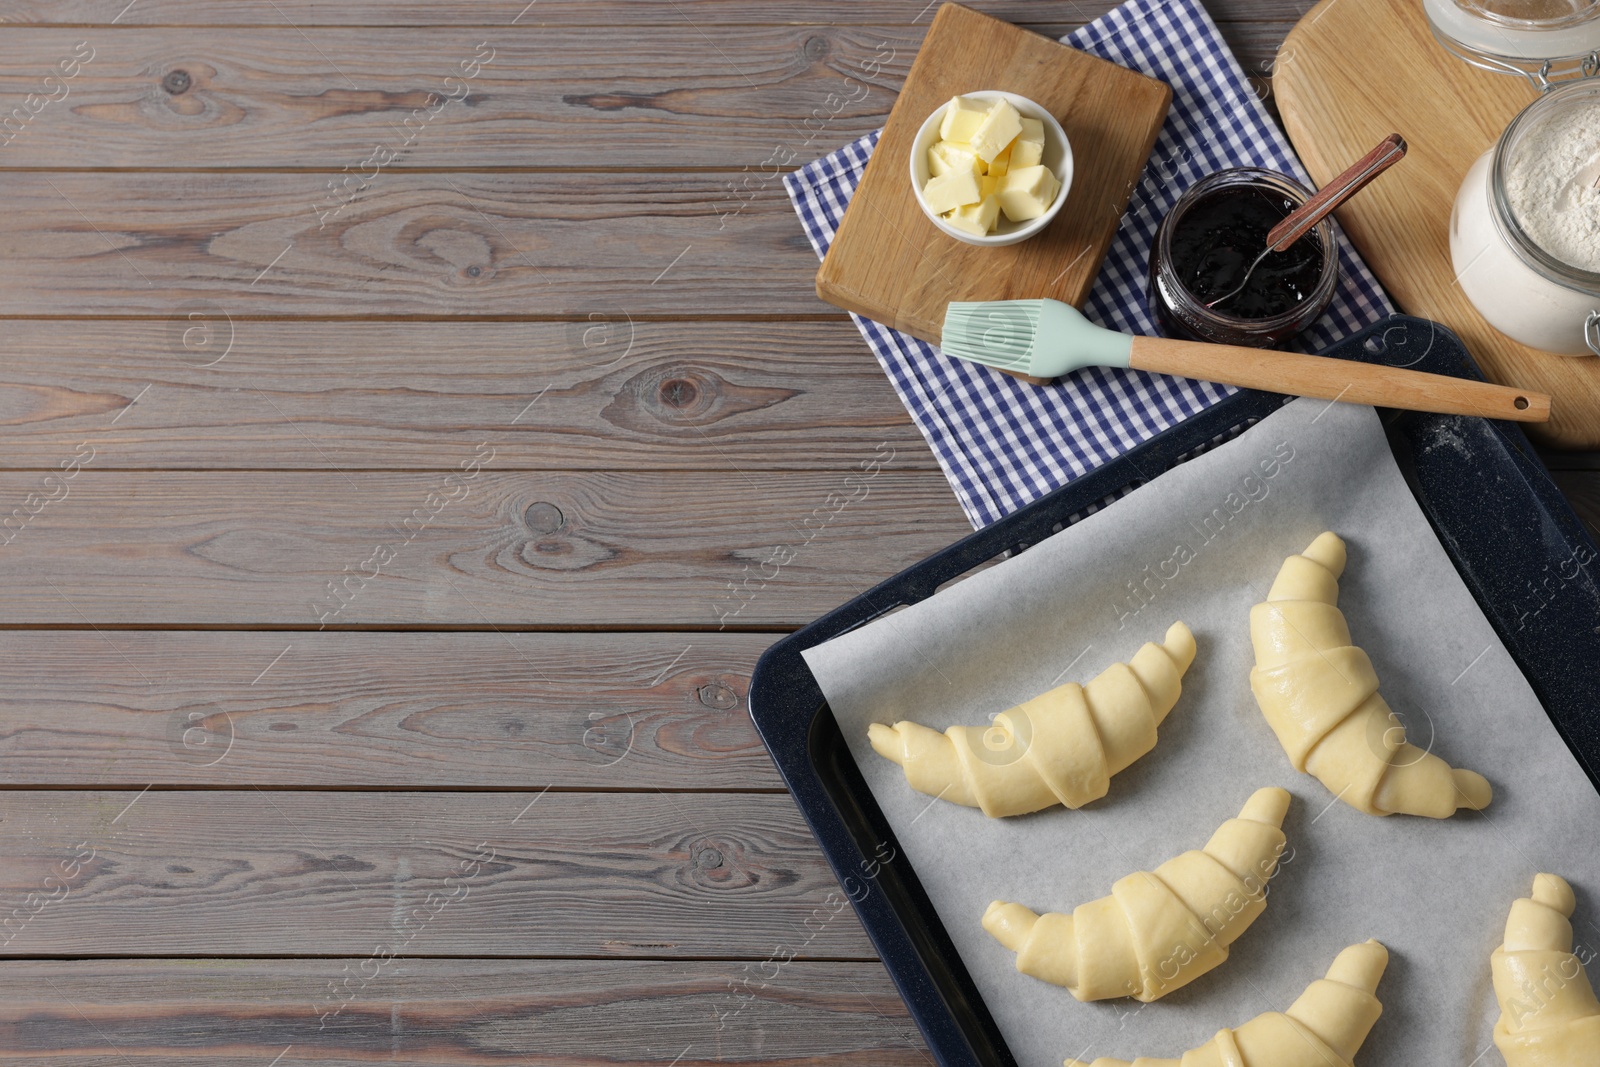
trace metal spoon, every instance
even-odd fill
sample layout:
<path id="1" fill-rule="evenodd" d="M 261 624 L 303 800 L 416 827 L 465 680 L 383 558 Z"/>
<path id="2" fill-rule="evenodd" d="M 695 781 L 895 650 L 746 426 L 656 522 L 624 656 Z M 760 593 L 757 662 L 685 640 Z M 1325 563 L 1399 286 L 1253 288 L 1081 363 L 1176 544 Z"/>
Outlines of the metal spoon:
<path id="1" fill-rule="evenodd" d="M 1269 254 L 1284 251 L 1312 230 L 1325 217 L 1405 155 L 1408 146 L 1400 134 L 1391 134 L 1365 156 L 1335 178 L 1279 223 L 1268 233 L 1266 247 L 1252 263 L 1239 284 L 1227 293 L 1205 304 L 1206 308 L 1213 308 L 1235 296 L 1246 287 L 1254 271 Z"/>

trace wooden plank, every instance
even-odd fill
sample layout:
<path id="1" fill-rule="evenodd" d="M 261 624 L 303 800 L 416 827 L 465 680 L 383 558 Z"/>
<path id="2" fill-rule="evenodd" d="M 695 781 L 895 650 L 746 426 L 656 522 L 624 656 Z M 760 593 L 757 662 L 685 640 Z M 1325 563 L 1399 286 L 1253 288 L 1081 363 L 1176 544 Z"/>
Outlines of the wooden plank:
<path id="1" fill-rule="evenodd" d="M 1173 90 L 1163 82 L 1054 43 L 951 2 L 943 5 L 816 277 L 816 293 L 831 303 L 937 345 L 949 302 L 1048 297 L 1078 306 L 1088 295 L 1167 113 Z M 1032 239 L 1002 247 L 977 247 L 961 243 L 938 230 L 927 218 L 906 175 L 915 140 L 927 117 L 951 98 L 978 86 L 1018 92 L 1058 119 L 1074 152 L 1068 200 L 1048 227 Z M 1059 143 L 1046 145 L 1044 161 L 1054 167 L 1064 149 Z"/>
<path id="2" fill-rule="evenodd" d="M 795 807 L 787 795 L 548 792 L 517 793 L 225 791 L 6 791 L 0 833 L 1 955 L 367 955 L 379 946 L 392 956 L 682 957 L 764 958 L 780 943 L 809 958 L 874 958 L 869 943 Z"/>
<path id="3" fill-rule="evenodd" d="M 15 321 L 6 326 L 6 361 L 0 368 L 0 466 L 52 467 L 86 441 L 96 468 L 451 468 L 481 440 L 495 448 L 498 469 L 692 469 L 718 465 L 747 471 L 852 467 L 880 440 L 894 449 L 896 468 L 933 469 L 935 460 L 855 328 L 847 321 L 782 323 L 635 321 L 622 311 L 595 311 L 595 319 L 552 323 L 414 323 L 235 321 L 198 308 L 158 321 Z"/>
<path id="4" fill-rule="evenodd" d="M 754 662 L 773 640 L 770 635 L 348 633 L 0 631 L 0 656 L 8 665 L 0 709 L 0 754 L 8 784 L 90 788 L 157 785 L 457 788 L 779 789 L 783 786 L 748 718 L 745 699 Z"/>
<path id="5" fill-rule="evenodd" d="M 881 964 L 782 960 L 782 955 L 754 962 L 393 960 L 382 964 L 363 958 L 302 961 L 270 960 L 12 961 L 0 973 L 0 1061 L 68 1067 L 98 1067 L 154 1060 L 168 1067 L 303 1065 L 364 1067 L 374 1062 L 434 1067 L 514 1063 L 538 1067 L 615 1067 L 631 1063 L 696 1067 L 733 1063 L 843 1067 L 925 1067 L 928 1055 Z"/>
<path id="6" fill-rule="evenodd" d="M 186 32 L 180 51 L 167 29 L 9 30 L 0 99 L 55 95 L 5 144 L 5 167 L 315 167 L 338 172 L 334 180 L 353 193 L 362 181 L 399 168 L 560 167 L 586 172 L 602 166 L 777 168 L 807 161 L 881 126 L 921 39 L 920 28 L 789 26 L 717 29 L 713 52 L 699 28 L 681 21 L 649 31 L 616 26 L 563 29 L 319 29 L 313 49 L 292 26 Z M 82 40 L 84 61 L 75 77 L 42 83 Z"/>
<path id="7" fill-rule="evenodd" d="M 180 315 L 191 302 L 208 300 L 230 315 L 305 315 L 425 317 L 586 315 L 598 308 L 631 315 L 808 314 L 831 311 L 811 291 L 816 259 L 776 175 L 614 173 L 601 183 L 588 174 L 431 173 L 383 172 L 368 192 L 334 217 L 318 217 L 328 176 L 314 173 L 12 173 L 6 179 L 8 209 L 0 219 L 0 315 Z"/>
<path id="8" fill-rule="evenodd" d="M 67 24 L 74 26 L 210 25 L 381 26 L 517 26 L 542 28 L 577 25 L 644 26 L 698 24 L 710 31 L 734 24 L 925 24 L 931 12 L 921 0 L 663 0 L 541 0 L 530 9 L 523 0 L 351 0 L 334 6 L 314 0 L 276 0 L 264 10 L 259 0 L 139 0 L 127 7 L 90 0 L 3 0 L 0 11 L 7 23 Z M 971 0 L 967 5 L 1004 20 L 1039 28 L 1078 25 L 1116 7 L 1119 0 Z M 1207 9 L 1218 21 L 1297 20 L 1311 5 L 1311 0 L 1207 0 Z"/>
<path id="9" fill-rule="evenodd" d="M 793 626 L 807 622 L 970 531 L 941 473 L 895 471 L 891 451 L 866 448 L 854 473 L 524 473 L 492 471 L 494 455 L 461 447 L 447 457 L 468 466 L 454 473 L 320 473 L 114 472 L 78 467 L 72 476 L 0 473 L 0 523 L 11 540 L 0 547 L 7 625 L 128 626 L 430 627 Z M 709 445 L 707 465 L 721 461 Z"/>
<path id="10" fill-rule="evenodd" d="M 377 171 L 425 167 L 538 167 L 586 171 L 601 167 L 748 167 L 760 173 L 803 163 L 882 126 L 923 36 L 924 26 L 871 25 L 727 27 L 718 31 L 712 63 L 699 31 L 682 20 L 646 33 L 625 25 L 497 32 L 403 28 L 319 30 L 316 50 L 291 26 L 193 31 L 176 54 L 170 31 L 123 27 L 95 32 L 74 77 L 61 83 L 57 63 L 78 53 L 85 29 L 7 27 L 7 60 L 0 72 L 0 99 L 23 101 L 30 92 L 51 98 L 0 152 L 0 167 L 146 167 L 172 169 L 298 166 L 329 169 L 351 191 Z M 1263 75 L 1289 23 L 1242 22 L 1224 27 L 1246 70 Z M 474 78 L 461 79 L 463 60 L 477 69 Z"/>

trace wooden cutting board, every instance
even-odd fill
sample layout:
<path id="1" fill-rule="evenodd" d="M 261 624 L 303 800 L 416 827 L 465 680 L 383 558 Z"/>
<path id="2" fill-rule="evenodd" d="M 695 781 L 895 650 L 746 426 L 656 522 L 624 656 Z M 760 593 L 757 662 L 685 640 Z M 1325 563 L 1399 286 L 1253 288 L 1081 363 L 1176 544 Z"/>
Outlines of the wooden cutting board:
<path id="1" fill-rule="evenodd" d="M 936 344 L 949 301 L 1050 297 L 1077 305 L 1087 296 L 1166 115 L 1172 95 L 1169 85 L 956 4 L 946 3 L 937 14 L 816 278 L 821 299 Z M 983 248 L 963 244 L 937 230 L 916 203 L 908 173 L 912 141 L 925 118 L 954 95 L 981 90 L 1004 90 L 1027 97 L 1051 112 L 1062 125 L 1073 148 L 1075 172 L 1067 201 L 1046 231 L 1015 245 Z"/>
<path id="2" fill-rule="evenodd" d="M 1493 381 L 1546 392 L 1554 397 L 1551 423 L 1526 427 L 1540 443 L 1561 448 L 1600 449 L 1600 359 L 1542 354 L 1500 335 L 1479 315 L 1456 283 L 1449 252 L 1448 227 L 1455 195 L 1470 164 L 1496 141 L 1508 122 L 1537 95 L 1525 79 L 1478 70 L 1446 52 L 1433 36 L 1418 0 L 1321 0 L 1286 37 L 1272 81 L 1284 123 L 1297 152 L 1318 184 L 1324 183 L 1391 131 L 1403 134 L 1411 146 L 1405 161 L 1337 211 L 1338 221 L 1402 310 L 1439 321 L 1458 333 L 1486 375 Z"/>

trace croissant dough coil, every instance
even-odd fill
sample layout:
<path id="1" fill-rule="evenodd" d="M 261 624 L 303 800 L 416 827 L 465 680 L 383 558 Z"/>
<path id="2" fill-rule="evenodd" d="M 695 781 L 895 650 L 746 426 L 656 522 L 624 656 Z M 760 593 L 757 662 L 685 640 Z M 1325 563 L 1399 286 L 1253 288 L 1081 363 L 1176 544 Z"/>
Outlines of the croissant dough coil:
<path id="1" fill-rule="evenodd" d="M 1181 1059 L 1141 1058 L 1131 1062 L 1112 1058 L 1097 1058 L 1089 1067 L 1352 1067 L 1352 1060 L 1383 1010 L 1374 993 L 1389 960 L 1385 947 L 1375 940 L 1345 948 L 1336 958 L 1325 977 L 1312 983 L 1286 1012 L 1265 1012 L 1235 1029 L 1221 1029 L 1210 1041 L 1185 1053 Z M 1086 1067 L 1080 1060 L 1067 1060 L 1064 1067 Z"/>
<path id="2" fill-rule="evenodd" d="M 983 916 L 984 929 L 1017 954 L 1017 970 L 1067 988 L 1081 1002 L 1129 995 L 1143 1002 L 1154 1001 L 1218 966 L 1228 957 L 1229 946 L 1265 910 L 1267 886 L 1286 843 L 1281 827 L 1291 797 L 1284 789 L 1263 788 L 1252 795 L 1237 818 L 1226 821 L 1201 850 L 1191 850 L 1165 862 L 1151 872 L 1136 872 L 1116 881 L 1109 896 L 1078 906 L 1071 914 L 1052 913 L 1040 916 L 1019 904 L 994 901 Z"/>
<path id="3" fill-rule="evenodd" d="M 1511 905 L 1502 945 L 1491 954 L 1493 982 L 1501 1013 L 1492 1033 L 1508 1067 L 1576 1067 L 1600 1064 L 1600 1005 L 1579 958 L 1573 953 L 1573 931 L 1569 918 L 1576 904 L 1571 886 L 1557 875 L 1537 874 L 1530 897 L 1518 899 Z"/>
<path id="4" fill-rule="evenodd" d="M 1345 543 L 1331 532 L 1320 534 L 1304 552 L 1286 559 L 1265 601 L 1251 608 L 1251 634 L 1257 663 L 1249 679 L 1258 704 L 1296 769 L 1313 775 L 1348 804 L 1368 814 L 1385 815 L 1397 812 L 1437 818 L 1450 817 L 1460 806 L 1480 810 L 1489 804 L 1493 791 L 1482 775 L 1450 767 L 1444 760 L 1407 742 L 1404 729 L 1378 691 L 1378 680 L 1366 652 L 1352 645 L 1345 617 L 1337 606 L 1338 580 L 1346 563 Z"/>
<path id="5" fill-rule="evenodd" d="M 1193 634 L 1179 621 L 1168 628 L 1163 645 L 1147 643 L 1126 663 L 1114 664 L 1083 686 L 1068 682 L 997 715 L 990 727 L 951 726 L 943 734 L 910 721 L 869 726 L 870 743 L 879 754 L 901 765 L 912 789 L 963 805 L 977 807 L 992 818 L 1022 814 L 1061 804 L 1073 809 L 1107 794 L 1110 778 L 1154 747 L 1158 727 L 1178 700 L 1182 676 L 1196 655 Z"/>

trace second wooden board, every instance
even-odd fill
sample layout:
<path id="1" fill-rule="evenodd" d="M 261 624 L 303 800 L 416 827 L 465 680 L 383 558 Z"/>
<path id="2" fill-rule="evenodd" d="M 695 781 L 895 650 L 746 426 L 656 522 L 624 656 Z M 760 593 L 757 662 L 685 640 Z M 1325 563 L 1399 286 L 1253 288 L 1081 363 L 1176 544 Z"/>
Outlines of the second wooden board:
<path id="1" fill-rule="evenodd" d="M 1166 115 L 1172 92 L 1167 84 L 955 4 L 946 4 L 937 15 L 817 276 L 817 293 L 823 299 L 936 345 L 949 301 L 1050 297 L 1077 305 L 1087 296 Z M 909 177 L 909 155 L 917 130 L 926 117 L 956 94 L 993 89 L 1013 92 L 1037 102 L 1060 121 L 1073 148 L 1075 171 L 1067 201 L 1047 230 L 1014 246 L 975 248 L 938 231 L 919 208 Z"/>
<path id="2" fill-rule="evenodd" d="M 1494 143 L 1511 119 L 1536 96 L 1524 79 L 1476 69 L 1445 51 L 1431 33 L 1420 3 L 1388 0 L 1322 0 L 1288 35 L 1278 58 L 1273 83 L 1287 131 L 1312 177 L 1320 184 L 1332 177 L 1387 133 L 1398 131 L 1409 139 L 1409 155 L 1390 175 L 1340 208 L 1336 216 L 1354 244 L 1402 310 L 1441 322 L 1456 332 L 1491 381 L 1552 394 L 1552 421 L 1528 427 L 1529 434 L 1550 447 L 1600 449 L 1600 359 L 1559 356 L 1538 352 L 1505 337 L 1485 322 L 1457 283 L 1449 250 L 1449 225 L 1454 199 L 1469 166 Z"/>

